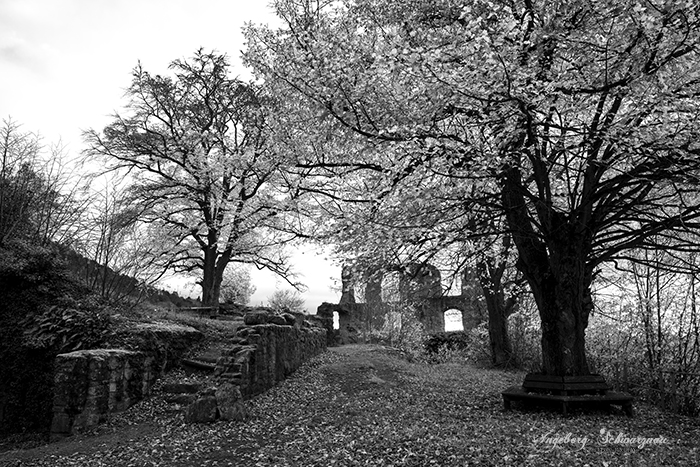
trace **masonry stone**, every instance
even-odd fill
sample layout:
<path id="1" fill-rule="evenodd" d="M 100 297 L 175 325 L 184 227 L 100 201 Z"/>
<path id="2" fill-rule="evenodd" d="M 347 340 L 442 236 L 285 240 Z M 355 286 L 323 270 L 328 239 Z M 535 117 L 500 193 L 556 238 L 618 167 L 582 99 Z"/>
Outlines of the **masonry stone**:
<path id="1" fill-rule="evenodd" d="M 151 350 L 99 349 L 78 351 L 57 355 L 55 362 L 54 379 L 53 414 L 51 426 L 51 439 L 57 439 L 71 434 L 77 429 L 86 428 L 102 422 L 106 419 L 109 413 L 123 411 L 149 394 L 152 387 L 165 368 L 176 360 L 190 345 L 203 337 L 199 331 L 189 327 L 168 325 L 160 326 L 141 326 L 134 331 L 135 342 L 149 342 L 158 348 L 158 352 Z"/>
<path id="2" fill-rule="evenodd" d="M 202 395 L 187 407 L 184 418 L 187 423 L 206 423 L 215 421 L 217 418 L 217 400 L 215 395 Z"/>
<path id="3" fill-rule="evenodd" d="M 244 317 L 244 324 L 249 325 L 265 324 L 269 322 L 270 318 L 274 315 L 268 311 L 262 310 L 257 310 L 246 313 Z"/>
<path id="4" fill-rule="evenodd" d="M 444 295 L 440 271 L 435 266 L 425 263 L 410 263 L 403 265 L 382 265 L 369 270 L 362 279 L 353 277 L 351 269 L 344 268 L 343 288 L 345 292 L 338 304 L 322 303 L 318 308 L 316 314 L 328 331 L 328 346 L 363 342 L 370 337 L 368 331 L 381 329 L 393 304 L 383 302 L 382 282 L 387 274 L 398 274 L 400 303 L 409 303 L 427 333 L 445 332 L 444 312 L 450 309 L 458 309 L 462 314 L 462 323 L 465 330 L 474 328 L 486 319 L 486 312 L 473 295 L 475 276 L 462 272 L 462 289 L 460 295 Z M 362 282 L 365 284 L 364 302 L 356 302 L 353 294 L 351 299 L 350 290 Z M 333 318 L 335 312 L 338 316 L 339 328 L 333 329 Z"/>
<path id="5" fill-rule="evenodd" d="M 216 388 L 215 395 L 220 419 L 225 420 L 243 420 L 246 416 L 246 409 L 242 399 L 242 395 L 239 386 L 231 382 L 223 382 Z"/>
<path id="6" fill-rule="evenodd" d="M 222 352 L 222 357 L 218 359 L 214 373 L 217 385 L 209 390 L 213 392 L 216 403 L 216 417 L 225 420 L 242 420 L 247 416 L 244 401 L 267 390 L 286 378 L 299 368 L 306 360 L 326 350 L 327 342 L 327 329 L 314 319 L 300 318 L 292 314 L 293 319 L 284 319 L 284 324 L 275 324 L 269 318 L 259 319 L 257 311 L 253 311 L 254 317 L 244 321 L 247 325 L 237 331 L 238 339 L 232 341 L 231 347 Z M 193 423 L 203 421 L 212 421 L 211 396 L 206 393 L 198 397 L 187 412 L 186 421 Z"/>

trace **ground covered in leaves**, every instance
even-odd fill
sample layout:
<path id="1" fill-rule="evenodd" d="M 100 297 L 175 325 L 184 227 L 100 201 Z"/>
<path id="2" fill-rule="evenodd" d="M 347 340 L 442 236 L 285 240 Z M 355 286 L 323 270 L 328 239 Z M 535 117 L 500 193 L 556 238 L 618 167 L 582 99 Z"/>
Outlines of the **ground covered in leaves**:
<path id="1" fill-rule="evenodd" d="M 356 346 L 334 348 L 310 361 L 289 379 L 266 393 L 248 402 L 251 417 L 245 422 L 222 422 L 205 425 L 184 425 L 181 411 L 160 399 L 157 386 L 153 396 L 112 419 L 94 431 L 34 449 L 0 453 L 0 465 L 5 466 L 423 466 L 700 466 L 700 420 L 665 413 L 638 403 L 636 417 L 630 419 L 619 413 L 575 413 L 567 418 L 551 411 L 533 410 L 503 411 L 499 392 L 509 385 L 521 383 L 523 375 L 454 364 L 431 365 L 406 362 L 396 351 L 378 346 Z"/>

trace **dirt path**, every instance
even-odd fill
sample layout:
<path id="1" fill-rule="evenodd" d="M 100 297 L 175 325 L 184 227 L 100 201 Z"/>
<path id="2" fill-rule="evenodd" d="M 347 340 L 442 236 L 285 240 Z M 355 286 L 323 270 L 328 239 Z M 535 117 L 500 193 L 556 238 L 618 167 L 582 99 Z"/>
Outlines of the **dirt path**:
<path id="1" fill-rule="evenodd" d="M 206 425 L 184 425 L 181 415 L 155 397 L 136 405 L 93 433 L 77 436 L 57 443 L 26 451 L 0 454 L 0 466 L 225 466 L 322 466 L 409 465 L 413 466 L 520 465 L 632 465 L 637 466 L 700 465 L 697 441 L 700 436 L 698 420 L 670 415 L 641 405 L 636 418 L 596 413 L 564 418 L 552 412 L 503 411 L 499 394 L 502 389 L 521 380 L 522 375 L 453 364 L 429 365 L 406 362 L 396 351 L 378 346 L 355 345 L 334 348 L 310 361 L 288 380 L 249 402 L 250 418 L 244 423 L 217 423 Z M 601 442 L 601 431 L 643 438 L 665 437 L 668 443 L 643 447 Z M 546 441 L 556 434 L 569 439 L 588 439 L 584 447 L 563 441 L 554 447 Z"/>

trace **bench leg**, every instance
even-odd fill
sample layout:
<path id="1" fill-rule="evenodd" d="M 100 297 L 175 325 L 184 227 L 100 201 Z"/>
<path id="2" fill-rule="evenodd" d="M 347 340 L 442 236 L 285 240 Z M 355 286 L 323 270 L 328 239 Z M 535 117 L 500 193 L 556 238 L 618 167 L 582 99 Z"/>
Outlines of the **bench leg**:
<path id="1" fill-rule="evenodd" d="M 563 401 L 565 402 L 562 402 L 562 413 L 565 417 L 567 414 L 567 402 Z"/>
<path id="2" fill-rule="evenodd" d="M 504 408 L 507 411 L 511 409 L 511 402 L 509 398 L 504 396 L 503 398 Z"/>
<path id="3" fill-rule="evenodd" d="M 631 402 L 626 402 L 628 403 L 623 404 L 623 409 L 625 413 L 628 417 L 633 417 L 634 415 L 634 411 L 633 406 Z"/>

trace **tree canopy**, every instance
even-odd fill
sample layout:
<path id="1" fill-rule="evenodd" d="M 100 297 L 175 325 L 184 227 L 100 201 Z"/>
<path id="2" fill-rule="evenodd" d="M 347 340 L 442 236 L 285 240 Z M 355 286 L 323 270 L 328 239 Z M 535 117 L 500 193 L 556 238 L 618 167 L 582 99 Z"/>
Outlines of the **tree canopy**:
<path id="1" fill-rule="evenodd" d="M 364 173 L 382 181 L 373 198 L 405 181 L 409 184 L 427 170 L 443 178 L 440 189 L 461 200 L 462 210 L 474 210 L 505 221 L 485 224 L 511 236 L 518 252 L 518 265 L 533 292 L 542 321 L 543 371 L 552 374 L 585 374 L 589 372 L 585 352 L 585 331 L 592 306 L 590 287 L 599 265 L 627 258 L 638 260 L 644 255 L 629 255 L 631 250 L 663 248 L 670 251 L 696 250 L 700 202 L 697 191 L 700 162 L 699 124 L 700 59 L 700 6 L 691 1 L 485 1 L 421 0 L 406 4 L 381 0 L 331 1 L 277 1 L 277 13 L 286 23 L 280 30 L 249 27 L 246 59 L 266 82 L 311 117 L 302 134 L 317 147 L 351 147 L 353 151 L 305 151 L 302 166 L 343 175 Z M 418 189 L 404 198 L 417 203 L 426 193 Z"/>
<path id="2" fill-rule="evenodd" d="M 268 109 L 263 93 L 257 86 L 229 77 L 229 63 L 226 56 L 200 50 L 190 60 L 174 60 L 170 66 L 172 76 L 151 75 L 140 65 L 135 68 L 124 113 L 114 115 L 114 120 L 101 132 L 90 130 L 84 134 L 89 147 L 87 154 L 104 162 L 106 171 L 118 171 L 131 179 L 130 198 L 142 219 L 151 225 L 150 236 L 168 242 L 170 252 L 162 259 L 177 271 L 195 273 L 200 279 L 203 303 L 217 305 L 224 270 L 230 262 L 246 263 L 270 270 L 288 279 L 293 280 L 282 246 L 293 239 L 293 235 L 284 233 L 283 215 L 288 197 L 284 190 L 283 169 L 287 163 L 268 145 L 266 123 Z"/>
<path id="3" fill-rule="evenodd" d="M 14 240 L 27 241 L 44 246 L 51 242 L 70 244 L 81 236 L 80 219 L 86 202 L 78 197 L 81 188 L 68 166 L 63 146 L 59 143 L 46 146 L 42 143 L 40 135 L 30 132 L 24 131 L 19 123 L 7 117 L 0 127 L 0 247 Z"/>

